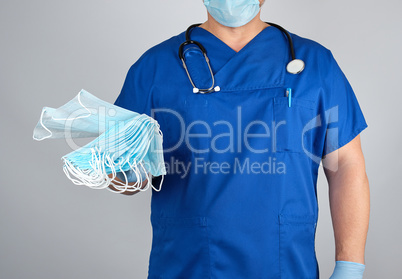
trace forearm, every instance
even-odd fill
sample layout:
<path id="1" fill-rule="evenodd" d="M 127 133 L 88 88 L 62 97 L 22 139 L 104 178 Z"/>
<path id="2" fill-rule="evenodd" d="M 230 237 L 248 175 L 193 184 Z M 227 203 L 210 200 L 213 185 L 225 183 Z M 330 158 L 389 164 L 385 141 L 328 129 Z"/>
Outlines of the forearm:
<path id="1" fill-rule="evenodd" d="M 364 166 L 364 164 L 350 162 L 339 166 L 336 175 L 332 175 L 329 181 L 329 191 L 330 207 L 335 238 L 336 256 L 336 261 L 349 261 L 364 264 L 364 256 L 365 246 L 369 222 L 370 202 L 369 185 Z"/>

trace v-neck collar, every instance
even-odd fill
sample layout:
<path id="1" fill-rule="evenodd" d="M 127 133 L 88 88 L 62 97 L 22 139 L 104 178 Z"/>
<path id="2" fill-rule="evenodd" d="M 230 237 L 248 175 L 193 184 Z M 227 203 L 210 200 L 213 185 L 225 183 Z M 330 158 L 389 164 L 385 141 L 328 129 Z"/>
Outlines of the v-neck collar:
<path id="1" fill-rule="evenodd" d="M 257 34 L 245 45 L 238 51 L 237 52 L 234 50 L 223 41 L 215 35 L 209 31 L 201 27 L 198 26 L 194 28 L 196 30 L 198 29 L 205 33 L 209 36 L 212 37 L 222 45 L 235 55 L 243 51 L 243 50 L 251 45 L 261 37 L 264 33 L 265 32 L 269 31 L 271 30 L 266 30 L 270 28 L 276 28 L 272 26 L 267 26 Z"/>
<path id="2" fill-rule="evenodd" d="M 191 39 L 199 42 L 205 47 L 208 56 L 210 60 L 210 64 L 215 77 L 215 85 L 219 85 L 222 91 L 230 91 L 277 87 L 282 86 L 284 82 L 286 64 L 289 57 L 289 48 L 286 40 L 281 31 L 272 26 L 267 26 L 243 47 L 240 51 L 236 52 L 221 40 L 210 32 L 200 27 L 194 28 L 191 34 Z"/>

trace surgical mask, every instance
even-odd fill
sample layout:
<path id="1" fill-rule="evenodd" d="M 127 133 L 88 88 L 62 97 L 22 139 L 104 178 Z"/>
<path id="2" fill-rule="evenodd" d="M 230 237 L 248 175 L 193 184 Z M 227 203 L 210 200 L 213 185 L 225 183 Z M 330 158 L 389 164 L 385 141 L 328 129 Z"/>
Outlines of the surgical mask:
<path id="1" fill-rule="evenodd" d="M 131 169 L 127 171 L 119 172 L 117 174 L 117 178 L 118 178 L 123 181 L 128 181 L 129 183 L 136 182 L 141 179 L 141 180 L 146 177 L 147 177 L 146 169 L 145 168 L 141 166 L 139 169 L 140 173 L 139 174 Z"/>
<path id="2" fill-rule="evenodd" d="M 252 20 L 258 13 L 260 9 L 260 2 L 257 0 L 204 0 L 204 4 L 206 7 L 209 13 L 216 21 L 225 26 L 232 27 L 237 27 L 242 26 L 246 24 Z"/>
<path id="3" fill-rule="evenodd" d="M 113 192 L 133 191 L 137 190 L 144 191 L 150 186 L 158 192 L 161 188 L 161 184 L 158 189 L 151 184 L 150 175 L 157 176 L 166 174 L 163 156 L 162 135 L 158 122 L 145 114 L 141 114 L 113 105 L 94 96 L 82 89 L 76 97 L 57 109 L 45 107 L 42 111 L 41 117 L 34 130 L 33 138 L 38 141 L 48 138 L 64 138 L 70 141 L 74 138 L 97 137 L 86 145 L 75 150 L 62 157 L 64 163 L 63 170 L 68 178 L 76 185 L 84 185 L 94 189 L 107 189 Z M 116 180 L 117 174 L 123 172 L 124 184 Z M 138 178 L 134 187 L 128 188 L 128 183 L 132 181 L 132 177 Z M 146 178 L 149 183 L 142 189 L 142 183 Z M 117 191 L 112 190 L 109 185 L 113 186 Z M 108 178 L 111 173 L 113 178 Z M 130 176 L 124 175 L 129 172 Z"/>

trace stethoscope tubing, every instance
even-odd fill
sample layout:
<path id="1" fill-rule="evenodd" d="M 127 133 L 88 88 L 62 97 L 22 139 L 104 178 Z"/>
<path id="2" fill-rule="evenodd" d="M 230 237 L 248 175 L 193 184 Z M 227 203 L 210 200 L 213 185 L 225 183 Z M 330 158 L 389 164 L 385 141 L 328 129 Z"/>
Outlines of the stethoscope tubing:
<path id="1" fill-rule="evenodd" d="M 186 41 L 182 43 L 179 47 L 178 55 L 182 63 L 188 77 L 193 87 L 193 93 L 209 93 L 221 90 L 220 89 L 219 86 L 215 86 L 215 80 L 214 76 L 205 47 L 197 41 L 191 39 L 190 35 L 192 30 L 196 27 L 200 26 L 202 23 L 197 23 L 189 26 L 185 33 L 185 37 Z M 192 79 L 186 64 L 184 54 L 184 47 L 191 44 L 198 46 L 204 56 L 209 69 L 211 75 L 212 83 L 210 87 L 206 89 L 198 89 Z M 292 60 L 287 64 L 287 71 L 292 74 L 297 74 L 301 73 L 304 69 L 304 62 L 301 60 L 296 58 L 293 41 L 289 32 L 281 26 L 274 23 L 268 22 L 264 22 L 278 29 L 285 35 L 288 41 L 289 48 Z"/>

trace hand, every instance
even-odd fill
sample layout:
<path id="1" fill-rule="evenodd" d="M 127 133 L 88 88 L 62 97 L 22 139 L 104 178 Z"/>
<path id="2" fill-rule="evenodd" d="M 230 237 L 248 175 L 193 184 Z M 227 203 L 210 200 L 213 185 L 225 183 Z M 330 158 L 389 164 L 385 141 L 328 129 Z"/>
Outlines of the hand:
<path id="1" fill-rule="evenodd" d="M 345 261 L 336 261 L 336 263 L 334 271 L 330 279 L 362 279 L 365 268 L 365 265 L 363 264 L 353 262 Z"/>
<path id="2" fill-rule="evenodd" d="M 130 183 L 137 182 L 137 177 L 135 172 L 131 169 L 123 172 L 125 173 L 127 178 L 127 182 Z M 142 167 L 141 166 L 137 169 L 139 169 L 139 175 L 142 181 L 146 180 L 146 176 L 147 177 Z M 123 173 L 121 172 L 117 172 L 116 175 L 117 178 L 124 182 L 126 180 Z"/>

